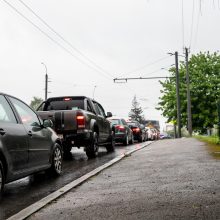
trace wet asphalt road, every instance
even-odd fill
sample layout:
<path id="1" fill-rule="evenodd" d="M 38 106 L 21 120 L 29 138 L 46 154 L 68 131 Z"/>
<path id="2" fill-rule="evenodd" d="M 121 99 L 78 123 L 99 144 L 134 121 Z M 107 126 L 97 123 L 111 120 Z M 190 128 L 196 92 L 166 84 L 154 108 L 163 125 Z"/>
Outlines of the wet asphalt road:
<path id="1" fill-rule="evenodd" d="M 85 153 L 82 149 L 73 148 L 68 158 L 65 158 L 63 168 L 63 173 L 61 177 L 55 178 L 51 176 L 44 172 L 38 174 L 32 175 L 9 184 L 5 185 L 5 188 L 3 197 L 0 201 L 0 220 L 6 219 L 11 216 L 17 213 L 21 210 L 46 196 L 55 191 L 74 180 L 78 178 L 111 160 L 119 155 L 136 148 L 139 148 L 140 144 L 136 143 L 137 144 L 130 145 L 126 147 L 121 145 L 117 145 L 114 153 L 108 153 L 104 147 L 99 147 L 99 154 L 97 158 L 92 159 L 88 159 Z"/>

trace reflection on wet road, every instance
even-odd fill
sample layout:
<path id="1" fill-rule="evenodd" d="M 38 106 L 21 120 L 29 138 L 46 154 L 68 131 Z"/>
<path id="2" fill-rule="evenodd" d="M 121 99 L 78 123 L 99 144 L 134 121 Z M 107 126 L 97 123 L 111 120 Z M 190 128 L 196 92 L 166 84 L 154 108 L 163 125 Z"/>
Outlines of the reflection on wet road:
<path id="1" fill-rule="evenodd" d="M 44 172 L 27 177 L 11 183 L 5 185 L 5 189 L 3 197 L 0 201 L 0 220 L 5 219 L 15 214 L 21 210 L 55 191 L 74 180 L 78 178 L 100 166 L 111 160 L 119 155 L 124 154 L 130 150 L 137 149 L 142 145 L 137 143 L 133 145 L 127 146 L 117 145 L 115 152 L 111 153 L 107 153 L 105 148 L 100 147 L 98 157 L 93 159 L 88 159 L 85 153 L 82 149 L 73 148 L 70 155 L 64 160 L 63 173 L 61 177 L 55 178 Z"/>

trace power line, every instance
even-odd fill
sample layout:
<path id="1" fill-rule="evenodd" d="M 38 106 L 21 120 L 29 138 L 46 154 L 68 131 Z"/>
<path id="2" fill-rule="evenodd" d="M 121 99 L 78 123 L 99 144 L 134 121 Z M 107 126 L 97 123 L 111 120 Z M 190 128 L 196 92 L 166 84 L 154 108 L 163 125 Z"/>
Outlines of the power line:
<path id="1" fill-rule="evenodd" d="M 194 22 L 194 18 L 195 4 L 195 0 L 193 0 L 193 4 L 192 13 L 191 24 L 191 28 L 190 41 L 189 47 L 191 47 L 192 38 L 193 32 Z"/>
<path id="2" fill-rule="evenodd" d="M 199 13 L 201 13 L 199 9 L 198 13 L 197 18 L 196 30 L 195 34 L 194 43 L 193 44 L 195 48 L 196 44 L 198 36 L 199 26 L 200 16 L 201 14 Z"/>
<path id="3" fill-rule="evenodd" d="M 100 73 L 101 74 L 105 77 L 109 79 L 111 79 L 108 74 L 106 77 L 106 73 L 104 76 L 103 72 L 97 70 L 97 69 L 90 65 L 86 63 L 82 60 L 76 56 L 70 51 L 67 49 L 61 44 L 55 40 L 44 31 L 38 26 L 28 18 L 19 11 L 11 4 L 8 1 L 4 0 L 3 1 L 17 13 L 32 25 L 48 38 L 57 45 L 73 57 L 81 63 L 85 65 L 91 69 L 92 69 Z"/>
<path id="4" fill-rule="evenodd" d="M 120 77 L 122 77 L 126 75 L 129 75 L 135 72 L 145 68 L 147 67 L 155 64 L 161 62 L 161 61 L 166 59 L 170 57 L 171 56 L 167 56 L 162 58 L 161 58 L 152 62 L 137 68 L 133 70 L 119 76 Z"/>
<path id="5" fill-rule="evenodd" d="M 185 44 L 184 35 L 184 7 L 183 0 L 182 1 L 182 37 L 183 49 Z"/>
<path id="6" fill-rule="evenodd" d="M 105 70 L 97 64 L 91 59 L 80 51 L 80 50 L 75 47 L 60 34 L 53 28 L 44 20 L 34 11 L 33 10 L 33 9 L 21 0 L 17 0 L 22 4 L 33 14 L 44 24 L 54 33 L 60 38 L 68 45 L 74 50 L 78 53 L 88 61 L 94 65 L 94 66 L 112 77 L 114 77 L 113 75 Z"/>

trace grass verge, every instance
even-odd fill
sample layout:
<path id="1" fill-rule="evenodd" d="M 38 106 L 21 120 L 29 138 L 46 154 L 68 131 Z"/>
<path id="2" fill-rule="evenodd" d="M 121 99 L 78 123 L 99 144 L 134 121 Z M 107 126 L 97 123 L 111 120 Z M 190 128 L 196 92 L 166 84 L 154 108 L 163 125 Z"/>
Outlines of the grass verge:
<path id="1" fill-rule="evenodd" d="M 207 143 L 207 148 L 209 152 L 214 158 L 219 159 L 220 159 L 220 141 L 218 137 L 216 136 L 201 136 L 199 135 L 194 137 L 201 141 Z"/>

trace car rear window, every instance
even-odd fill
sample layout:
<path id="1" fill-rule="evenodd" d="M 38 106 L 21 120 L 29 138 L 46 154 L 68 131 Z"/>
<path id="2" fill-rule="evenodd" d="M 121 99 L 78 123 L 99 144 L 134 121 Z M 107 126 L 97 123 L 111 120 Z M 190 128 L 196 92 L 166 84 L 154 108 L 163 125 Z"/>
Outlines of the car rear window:
<path id="1" fill-rule="evenodd" d="M 119 119 L 110 119 L 110 121 L 112 125 L 116 125 L 121 124 Z"/>
<path id="2" fill-rule="evenodd" d="M 46 106 L 45 104 L 44 110 L 48 111 L 53 110 L 71 110 L 84 109 L 84 100 L 74 100 L 70 99 L 72 100 L 54 100 L 50 101 Z"/>

